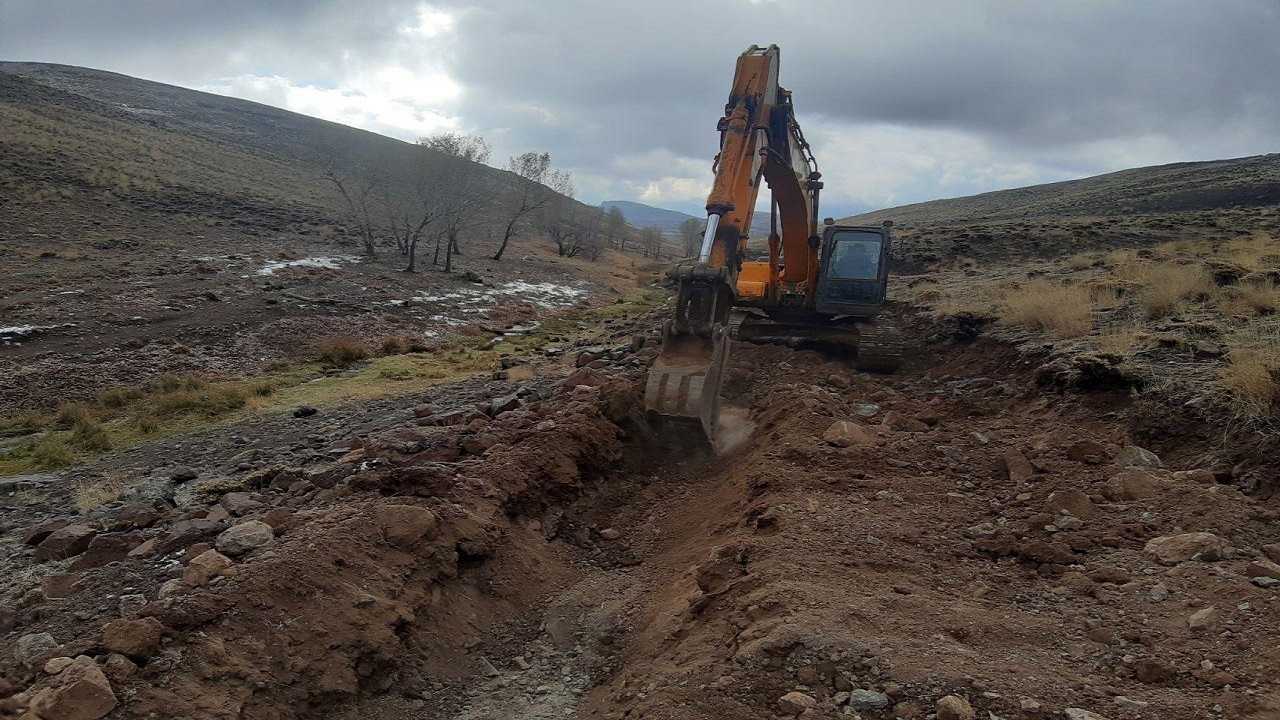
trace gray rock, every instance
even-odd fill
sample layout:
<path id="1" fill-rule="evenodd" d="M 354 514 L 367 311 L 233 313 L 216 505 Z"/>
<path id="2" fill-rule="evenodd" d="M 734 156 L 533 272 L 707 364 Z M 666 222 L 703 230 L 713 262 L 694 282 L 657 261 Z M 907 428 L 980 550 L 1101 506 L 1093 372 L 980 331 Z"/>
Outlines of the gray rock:
<path id="1" fill-rule="evenodd" d="M 1128 446 L 1121 450 L 1114 459 L 1114 462 L 1122 466 L 1142 466 L 1154 468 L 1162 467 L 1162 463 L 1159 457 L 1153 452 L 1137 446 Z"/>
<path id="2" fill-rule="evenodd" d="M 215 542 L 217 550 L 227 555 L 234 556 L 243 554 L 272 543 L 275 537 L 271 526 L 263 522 L 255 520 L 250 520 L 231 527 L 219 535 Z"/>
<path id="3" fill-rule="evenodd" d="M 850 694 L 848 705 L 856 710 L 870 710 L 888 707 L 890 703 L 890 698 L 884 693 L 861 689 L 854 689 Z"/>
<path id="4" fill-rule="evenodd" d="M 62 647 L 50 633 L 45 632 L 27 634 L 19 637 L 15 645 L 15 658 L 25 667 L 34 668 L 43 666 L 46 661 L 58 655 Z"/>
<path id="5" fill-rule="evenodd" d="M 1063 714 L 1067 720 L 1109 720 L 1106 717 L 1093 712 L 1078 708 L 1064 708 Z"/>

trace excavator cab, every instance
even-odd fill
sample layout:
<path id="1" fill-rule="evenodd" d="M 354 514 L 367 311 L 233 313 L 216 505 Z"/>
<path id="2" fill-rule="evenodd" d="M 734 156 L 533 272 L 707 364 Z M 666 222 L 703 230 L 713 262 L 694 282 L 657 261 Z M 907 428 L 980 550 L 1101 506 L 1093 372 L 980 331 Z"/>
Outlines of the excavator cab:
<path id="1" fill-rule="evenodd" d="M 828 220 L 822 237 L 821 272 L 815 292 L 815 309 L 821 314 L 867 318 L 877 316 L 886 300 L 889 252 L 891 247 L 890 222 L 881 227 L 839 226 Z"/>

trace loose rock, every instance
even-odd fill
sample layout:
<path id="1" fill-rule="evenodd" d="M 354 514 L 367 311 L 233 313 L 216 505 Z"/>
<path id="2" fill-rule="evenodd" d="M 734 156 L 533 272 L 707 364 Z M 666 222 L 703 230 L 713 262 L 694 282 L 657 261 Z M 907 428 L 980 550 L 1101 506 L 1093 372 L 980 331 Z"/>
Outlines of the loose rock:
<path id="1" fill-rule="evenodd" d="M 1195 532 L 1154 538 L 1146 543 L 1144 550 L 1163 564 L 1171 565 L 1194 559 L 1205 561 L 1214 561 L 1222 559 L 1226 550 L 1226 542 L 1221 538 L 1208 532 Z"/>
<path id="2" fill-rule="evenodd" d="M 52 679 L 54 684 L 36 693 L 31 702 L 31 710 L 37 716 L 46 720 L 95 720 L 106 715 L 116 707 L 117 701 L 106 676 L 90 657 L 79 656 Z"/>
<path id="3" fill-rule="evenodd" d="M 58 529 L 49 534 L 38 546 L 35 553 L 35 561 L 40 562 L 64 559 L 76 556 L 87 550 L 97 531 L 87 525 L 73 524 Z"/>
<path id="4" fill-rule="evenodd" d="M 187 565 L 182 578 L 187 584 L 201 586 L 207 585 L 211 579 L 223 570 L 232 566 L 232 561 L 224 555 L 215 550 L 209 550 L 192 559 Z M 162 584 L 161 591 L 165 588 Z"/>
<path id="5" fill-rule="evenodd" d="M 864 446 L 874 444 L 874 437 L 862 426 L 852 421 L 842 420 L 834 423 L 823 433 L 823 440 L 828 443 L 840 447 Z"/>
<path id="6" fill-rule="evenodd" d="M 954 695 L 948 695 L 939 700 L 936 707 L 937 720 L 972 720 L 976 719 L 976 713 L 969 703 L 965 698 Z"/>
<path id="7" fill-rule="evenodd" d="M 890 699 L 887 694 L 863 689 L 855 689 L 850 692 L 848 705 L 857 710 L 869 710 L 888 707 L 890 703 Z"/>
<path id="8" fill-rule="evenodd" d="M 1246 575 L 1252 578 L 1265 577 L 1280 581 L 1280 564 L 1265 559 L 1261 559 L 1249 563 L 1246 569 Z"/>
<path id="9" fill-rule="evenodd" d="M 1130 501 L 1155 496 L 1159 486 L 1157 479 L 1140 467 L 1131 467 L 1111 477 L 1104 486 L 1103 493 L 1108 499 Z"/>
<path id="10" fill-rule="evenodd" d="M 250 520 L 231 527 L 219 535 L 215 544 L 218 551 L 231 556 L 241 555 L 274 542 L 274 532 L 271 526 L 263 522 L 255 520 Z"/>
<path id="11" fill-rule="evenodd" d="M 1087 710 L 1072 707 L 1063 709 L 1063 715 L 1069 720 L 1107 720 L 1109 718 Z"/>
<path id="12" fill-rule="evenodd" d="M 23 665 L 30 668 L 41 667 L 46 661 L 59 654 L 62 647 L 50 633 L 45 632 L 27 634 L 19 637 L 14 647 L 14 657 Z"/>
<path id="13" fill-rule="evenodd" d="M 403 548 L 408 548 L 424 537 L 434 538 L 438 522 L 434 513 L 428 508 L 411 505 L 388 505 L 380 507 L 376 510 L 376 520 L 382 531 L 383 536 L 390 544 Z"/>
<path id="14" fill-rule="evenodd" d="M 139 619 L 123 619 L 110 622 L 103 629 L 102 647 L 109 652 L 119 653 L 133 660 L 144 660 L 150 658 L 157 652 L 165 626 L 153 617 Z"/>
<path id="15" fill-rule="evenodd" d="M 816 699 L 804 693 L 796 691 L 792 691 L 781 697 L 777 702 L 779 709 L 786 713 L 793 715 L 798 715 L 809 709 L 814 707 L 817 703 Z"/>

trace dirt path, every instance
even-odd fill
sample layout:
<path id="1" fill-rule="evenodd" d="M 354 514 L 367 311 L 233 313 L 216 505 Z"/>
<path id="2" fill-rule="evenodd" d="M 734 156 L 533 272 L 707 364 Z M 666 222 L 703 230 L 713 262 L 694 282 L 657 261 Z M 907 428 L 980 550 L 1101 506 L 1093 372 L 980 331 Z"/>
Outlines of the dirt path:
<path id="1" fill-rule="evenodd" d="M 140 669 L 145 682 L 124 681 L 127 717 L 169 704 L 203 717 L 439 718 L 452 720 L 602 718 L 928 717 L 1118 719 L 1279 718 L 1276 648 L 1280 543 L 1276 507 L 1242 493 L 1215 463 L 1211 444 L 1183 437 L 1153 438 L 1163 457 L 1134 446 L 1132 402 L 1114 394 L 1064 395 L 1035 387 L 1032 366 L 1003 346 L 932 342 L 927 355 L 894 377 L 858 375 L 844 361 L 781 347 L 735 346 L 727 397 L 755 426 L 748 444 L 717 458 L 674 458 L 649 444 L 637 419 L 639 384 L 652 348 L 579 374 L 541 401 L 454 427 L 385 427 L 360 443 L 368 470 L 319 464 L 311 478 L 325 490 L 259 488 L 254 497 L 290 513 L 272 548 L 239 557 L 226 581 L 150 602 L 168 629 L 163 650 Z M 402 516 L 405 507 L 430 509 L 431 531 L 400 546 L 382 518 Z M 21 632 L 52 627 L 48 614 Z"/>

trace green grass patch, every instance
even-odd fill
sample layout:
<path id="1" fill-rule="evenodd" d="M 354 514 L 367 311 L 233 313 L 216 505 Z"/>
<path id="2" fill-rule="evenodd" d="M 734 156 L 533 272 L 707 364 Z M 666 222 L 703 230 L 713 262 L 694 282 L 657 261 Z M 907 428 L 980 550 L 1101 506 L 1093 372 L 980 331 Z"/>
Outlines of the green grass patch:
<path id="1" fill-rule="evenodd" d="M 538 354 L 545 346 L 598 336 L 606 325 L 636 317 L 663 305 L 666 293 L 645 290 L 602 307 L 571 310 L 547 321 L 535 332 L 506 339 L 488 348 L 489 334 L 460 336 L 429 352 L 410 343 L 390 343 L 393 354 L 370 357 L 365 347 L 337 338 L 311 362 L 270 364 L 261 375 L 248 378 L 218 378 L 164 374 L 134 388 L 117 388 L 101 391 L 93 403 L 64 404 L 52 415 L 26 414 L 0 419 L 0 437 L 33 436 L 0 453 L 0 476 L 59 469 L 107 451 L 242 420 L 254 415 L 287 412 L 299 405 L 332 406 L 367 399 L 420 392 L 430 387 L 496 371 L 502 354 Z M 333 374 L 333 367 L 347 367 L 344 372 Z"/>

